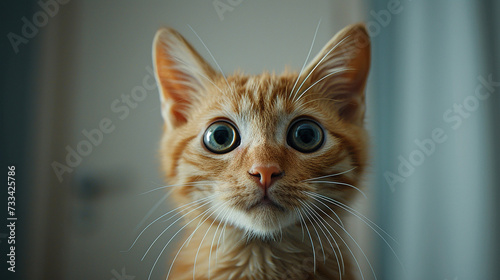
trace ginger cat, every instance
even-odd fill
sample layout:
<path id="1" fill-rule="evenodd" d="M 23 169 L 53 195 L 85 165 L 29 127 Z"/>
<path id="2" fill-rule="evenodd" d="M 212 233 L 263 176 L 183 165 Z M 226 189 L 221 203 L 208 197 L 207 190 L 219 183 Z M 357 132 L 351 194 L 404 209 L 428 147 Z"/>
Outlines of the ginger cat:
<path id="1" fill-rule="evenodd" d="M 355 279 L 360 270 L 358 262 L 354 261 L 350 235 L 343 226 L 342 218 L 354 211 L 349 206 L 356 194 L 361 192 L 359 184 L 367 162 L 367 136 L 364 127 L 365 99 L 364 91 L 370 64 L 370 40 L 364 24 L 355 24 L 345 28 L 332 38 L 312 61 L 298 73 L 286 72 L 280 75 L 265 73 L 254 76 L 237 73 L 227 77 L 210 66 L 179 33 L 171 29 L 160 29 L 156 35 L 153 48 L 155 72 L 160 91 L 162 114 L 165 123 L 160 153 L 163 170 L 167 180 L 172 186 L 172 196 L 184 221 L 183 228 L 184 237 L 179 247 L 170 251 L 175 260 L 166 266 L 167 279 L 210 279 L 214 280 L 241 279 L 251 280 L 280 279 Z"/>

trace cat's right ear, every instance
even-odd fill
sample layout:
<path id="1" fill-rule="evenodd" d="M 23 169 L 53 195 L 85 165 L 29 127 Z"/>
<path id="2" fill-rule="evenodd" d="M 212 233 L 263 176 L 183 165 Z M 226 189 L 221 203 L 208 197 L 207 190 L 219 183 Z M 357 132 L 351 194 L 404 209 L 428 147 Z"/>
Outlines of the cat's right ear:
<path id="1" fill-rule="evenodd" d="M 207 86 L 216 75 L 216 73 L 213 69 L 194 49 L 179 33 L 172 29 L 168 28 L 161 28 L 156 34 L 153 45 L 153 62 L 155 70 L 156 79 L 159 87 L 160 95 L 162 116 L 166 124 L 167 128 L 175 128 L 187 122 L 191 110 L 198 105 L 203 96 L 207 91 Z"/>

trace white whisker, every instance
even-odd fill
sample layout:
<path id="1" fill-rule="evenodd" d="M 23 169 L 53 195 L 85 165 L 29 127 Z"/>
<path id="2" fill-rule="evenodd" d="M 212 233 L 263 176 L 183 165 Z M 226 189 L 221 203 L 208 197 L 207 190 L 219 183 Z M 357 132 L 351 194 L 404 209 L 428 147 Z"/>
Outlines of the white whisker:
<path id="1" fill-rule="evenodd" d="M 316 98 L 300 104 L 296 107 L 296 110 L 299 111 L 303 109 L 307 104 L 320 101 L 323 100 L 328 101 L 332 101 L 332 98 L 328 98 L 325 97 L 321 98 Z"/>
<path id="2" fill-rule="evenodd" d="M 140 195 L 144 195 L 155 191 L 160 190 L 167 188 L 181 186 L 185 186 L 203 184 L 207 184 L 215 182 L 216 181 L 195 181 L 197 182 L 192 182 L 180 184 L 175 184 L 159 187 L 145 192 L 138 194 Z"/>
<path id="3" fill-rule="evenodd" d="M 224 233 L 224 239 L 225 237 L 225 232 L 228 220 L 229 220 L 229 218 L 233 212 L 234 210 L 234 208 L 233 208 L 226 218 L 225 222 L 218 239 L 217 243 L 216 260 L 216 265 L 218 261 L 218 254 L 220 246 L 220 242 L 221 238 L 223 235 Z"/>
<path id="4" fill-rule="evenodd" d="M 159 206 L 163 204 L 165 200 L 169 197 L 172 192 L 172 190 L 169 190 L 163 197 L 158 200 L 158 201 L 146 214 L 137 225 L 134 230 L 137 231 L 145 222 L 153 213 L 153 212 L 157 210 Z"/>
<path id="5" fill-rule="evenodd" d="M 330 241 L 326 235 L 322 229 L 322 231 L 326 238 L 330 244 L 336 259 L 339 268 L 340 280 L 342 279 L 342 274 L 346 273 L 345 272 L 345 264 L 343 258 L 342 253 L 338 244 L 333 236 L 326 226 L 325 223 L 328 223 L 318 214 L 317 215 L 317 211 L 314 211 L 314 214 L 321 220 L 319 220 L 334 242 L 335 243 L 335 247 L 339 249 L 340 260 L 342 264 L 342 268 L 341 269 L 339 259 L 337 255 L 337 254 Z M 312 203 L 307 203 L 316 207 L 318 207 Z M 312 210 L 310 206 L 306 204 L 306 207 L 310 208 Z M 338 234 L 334 229 L 334 231 L 338 236 Z M 324 223 L 322 221 L 326 222 Z"/>
<path id="6" fill-rule="evenodd" d="M 303 84 L 307 81 L 310 76 L 314 71 L 329 54 L 334 50 L 342 43 L 350 37 L 352 35 L 349 35 L 347 36 L 333 46 L 321 59 L 309 73 L 298 88 L 297 87 L 297 91 L 298 91 L 302 88 Z"/>
<path id="7" fill-rule="evenodd" d="M 173 222 L 158 235 L 158 236 L 148 248 L 145 253 L 141 259 L 142 262 L 149 251 L 159 238 L 172 226 L 184 217 L 190 213 L 208 204 L 213 201 L 208 201 L 206 202 L 205 202 L 201 205 L 197 207 L 182 215 Z M 185 226 L 181 227 L 184 228 Z M 179 229 L 178 233 L 180 231 Z"/>
<path id="8" fill-rule="evenodd" d="M 294 93 L 295 88 L 302 74 L 309 59 L 312 49 L 313 48 L 317 33 L 318 32 L 321 21 L 321 18 L 318 22 L 313 38 L 309 51 L 302 67 L 299 73 L 292 89 L 289 95 L 294 94 L 293 100 L 295 98 L 297 92 Z"/>
<path id="9" fill-rule="evenodd" d="M 360 219 L 376 233 L 384 242 L 389 248 L 392 252 L 404 271 L 406 272 L 406 269 L 398 255 L 396 253 L 394 249 L 384 237 L 374 228 L 354 212 L 355 210 L 342 203 L 338 201 L 323 195 L 309 192 L 305 192 L 311 195 L 317 196 L 317 197 L 329 202 L 343 209 L 352 214 Z M 364 218 L 374 225 L 384 233 L 390 238 L 397 244 L 396 240 L 377 225 L 371 221 L 367 218 L 363 216 Z"/>
<path id="10" fill-rule="evenodd" d="M 220 227 L 228 216 L 228 215 L 231 211 L 230 210 L 232 209 L 228 208 L 227 208 L 224 213 L 225 213 L 218 224 L 216 229 L 213 235 L 213 238 L 210 247 L 208 262 L 209 263 L 208 272 L 208 279 L 210 279 L 211 273 L 211 257 L 214 245 L 215 240 L 217 236 L 217 233 Z M 217 246 L 216 251 L 218 251 L 218 247 Z M 216 263 L 217 265 L 217 262 Z"/>
<path id="11" fill-rule="evenodd" d="M 201 226 L 201 222 L 184 242 L 180 247 L 180 248 L 172 261 L 171 265 L 168 272 L 166 279 L 167 280 L 171 272 L 173 266 L 179 254 L 184 247 L 187 243 Z M 204 216 L 200 219 L 204 219 L 204 223 L 214 212 L 207 217 L 205 218 L 209 211 L 216 207 L 221 205 L 219 203 L 218 205 L 214 205 L 209 208 L 185 225 L 182 227 L 185 227 L 191 223 L 193 221 L 202 215 Z M 166 248 L 170 242 L 175 236 L 175 234 L 163 248 L 155 262 L 154 266 L 153 264 L 153 269 L 156 264 L 160 256 Z M 180 230 L 176 233 L 176 234 L 181 231 Z"/>
<path id="12" fill-rule="evenodd" d="M 173 58 L 179 62 L 180 62 L 189 67 L 191 71 L 195 70 L 197 74 L 198 75 L 205 79 L 217 89 L 221 93 L 223 93 L 221 89 L 216 85 L 215 84 L 212 80 L 203 74 L 202 71 L 198 70 L 198 67 L 194 67 L 194 66 L 185 62 L 177 57 L 175 57 Z"/>
<path id="13" fill-rule="evenodd" d="M 364 219 L 365 220 L 371 224 L 381 231 L 387 236 L 397 245 L 399 245 L 396 239 L 389 234 L 375 223 L 358 211 L 339 201 L 334 200 L 334 204 L 338 204 L 336 205 L 341 208 L 359 218 L 362 220 Z M 377 232 L 374 228 L 370 227 L 371 228 L 376 232 Z M 371 225 L 366 224 L 369 226 Z"/>
<path id="14" fill-rule="evenodd" d="M 350 184 L 341 182 L 329 181 L 308 181 L 314 183 L 319 183 L 332 184 L 343 185 L 348 186 L 358 191 L 359 192 L 367 199 L 367 197 L 365 193 L 363 191 L 356 187 Z"/>
<path id="15" fill-rule="evenodd" d="M 319 224 L 317 220 L 315 219 L 314 218 L 312 214 L 308 215 L 306 215 L 306 218 L 310 221 L 313 226 L 313 228 L 317 234 L 318 240 L 320 244 L 323 255 L 323 262 L 326 263 L 326 258 L 324 250 L 321 239 L 318 232 L 316 228 L 309 217 L 310 215 L 315 222 L 323 233 L 324 234 L 325 234 L 319 226 Z M 300 203 L 304 206 L 304 210 L 308 212 L 309 213 L 311 213 L 308 206 L 307 208 L 307 203 L 302 200 L 299 200 Z"/>
<path id="16" fill-rule="evenodd" d="M 202 244 L 211 228 L 221 213 L 222 212 L 219 212 L 214 219 L 208 228 L 201 241 L 195 256 L 193 268 L 193 280 L 195 280 L 196 264 L 196 263 Z M 221 208 L 228 204 L 230 202 L 226 202 L 221 205 L 209 216 L 206 218 L 210 218 L 210 216 L 211 216 Z M 211 252 L 211 247 L 210 250 Z"/>
<path id="17" fill-rule="evenodd" d="M 147 229 L 153 224 L 160 219 L 171 213 L 180 209 L 181 208 L 189 208 L 194 204 L 198 204 L 203 201 L 208 200 L 215 196 L 216 195 L 212 195 L 212 196 L 207 197 L 194 201 L 178 207 L 172 210 L 171 210 L 157 218 L 149 224 L 142 230 L 134 241 L 132 245 L 130 246 L 128 250 L 121 252 L 127 252 L 131 250 L 138 240 Z M 171 218 L 175 217 L 177 215 L 181 213 L 179 212 L 178 212 L 171 217 Z"/>
<path id="18" fill-rule="evenodd" d="M 304 236 L 305 238 L 304 233 L 305 233 L 304 230 L 304 226 L 302 222 L 302 219 L 299 220 L 300 222 L 302 233 L 302 242 L 304 242 Z"/>
<path id="19" fill-rule="evenodd" d="M 327 224 L 339 237 L 342 242 L 346 247 L 351 254 L 361 275 L 361 278 L 364 280 L 364 276 L 359 263 L 357 259 L 347 243 L 337 231 L 328 223 Z M 329 216 L 323 211 L 323 213 L 329 217 L 334 223 L 338 225 L 338 223 Z M 343 228 L 342 228 L 345 233 L 353 239 L 347 231 Z M 362 251 L 362 250 L 359 246 L 355 240 L 353 240 L 360 250 Z"/>
<path id="20" fill-rule="evenodd" d="M 164 251 L 170 243 L 175 237 L 175 236 L 191 223 L 193 221 L 202 215 L 205 216 L 208 211 L 212 209 L 215 206 L 212 206 L 194 218 L 179 229 L 169 240 L 162 249 L 158 255 L 150 271 L 148 278 L 148 280 L 150 280 L 152 273 L 160 257 L 163 253 Z M 179 250 L 179 253 L 182 248 L 183 248 L 184 244 L 183 245 Z M 167 277 L 168 279 L 168 274 Z"/>
<path id="21" fill-rule="evenodd" d="M 217 66 L 220 72 L 224 78 L 229 89 L 230 87 L 228 81 L 225 75 L 220 66 L 204 42 L 194 29 L 188 24 L 189 27 L 200 41 L 203 45 L 211 57 L 214 62 Z"/>
<path id="22" fill-rule="evenodd" d="M 314 244 L 310 233 L 306 223 L 301 213 L 301 211 L 302 210 L 298 209 L 296 210 L 300 217 L 300 218 L 303 222 L 311 243 L 313 255 L 313 258 L 314 272 L 316 271 L 316 258 Z"/>
<path id="23" fill-rule="evenodd" d="M 324 178 L 337 176 L 345 174 L 357 168 L 358 167 L 354 167 L 348 170 L 333 174 L 317 177 L 303 180 L 300 182 L 304 182 L 318 179 L 322 179 Z"/>
<path id="24" fill-rule="evenodd" d="M 306 92 L 320 82 L 325 79 L 331 76 L 336 74 L 340 74 L 347 71 L 353 71 L 356 69 L 346 68 L 340 68 L 339 70 L 335 71 L 332 72 L 324 76 L 320 79 L 319 79 L 308 87 L 307 89 L 302 92 L 296 100 L 297 101 L 299 101 Z"/>

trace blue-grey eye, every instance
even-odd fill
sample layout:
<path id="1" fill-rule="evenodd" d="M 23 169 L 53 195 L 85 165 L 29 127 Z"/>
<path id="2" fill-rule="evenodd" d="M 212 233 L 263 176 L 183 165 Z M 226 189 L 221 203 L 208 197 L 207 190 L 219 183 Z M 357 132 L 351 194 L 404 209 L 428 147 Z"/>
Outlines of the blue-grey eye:
<path id="1" fill-rule="evenodd" d="M 299 152 L 308 153 L 314 152 L 320 148 L 324 140 L 324 134 L 322 128 L 315 122 L 311 120 L 304 119 L 295 122 L 292 124 L 288 132 L 287 139 L 287 143 L 293 148 L 299 151 Z"/>
<path id="2" fill-rule="evenodd" d="M 214 153 L 222 154 L 230 152 L 238 146 L 240 142 L 240 138 L 238 132 L 234 126 L 230 123 L 226 121 L 219 121 L 210 125 L 205 132 L 203 138 L 203 142 L 207 149 Z"/>

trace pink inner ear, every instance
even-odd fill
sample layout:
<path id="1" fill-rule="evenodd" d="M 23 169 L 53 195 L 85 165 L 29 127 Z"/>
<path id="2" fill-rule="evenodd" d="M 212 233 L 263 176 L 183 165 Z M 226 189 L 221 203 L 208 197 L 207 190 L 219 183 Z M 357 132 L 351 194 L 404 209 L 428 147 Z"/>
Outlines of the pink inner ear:
<path id="1" fill-rule="evenodd" d="M 342 119 L 355 123 L 361 123 L 364 115 L 364 90 L 370 66 L 370 45 L 369 36 L 364 25 L 357 24 L 347 27 L 336 35 L 323 49 L 314 61 L 309 68 L 312 69 L 319 63 L 318 67 L 312 73 L 310 81 L 312 83 L 319 82 L 316 87 L 320 94 L 325 94 L 334 102 L 339 114 Z M 332 75 L 336 71 L 340 71 L 338 74 Z"/>
<path id="2" fill-rule="evenodd" d="M 181 82 L 185 80 L 183 73 L 175 69 L 175 63 L 165 49 L 164 43 L 158 42 L 155 49 L 156 55 L 156 69 L 161 86 L 164 100 L 170 105 L 169 115 L 172 119 L 175 126 L 186 122 L 188 120 L 184 114 L 190 102 L 188 92 L 193 90 Z"/>
<path id="3" fill-rule="evenodd" d="M 167 125 L 174 127 L 181 125 L 189 119 L 190 109 L 195 101 L 201 100 L 200 95 L 204 94 L 208 81 L 214 78 L 217 74 L 210 66 L 179 33 L 169 28 L 159 29 L 155 37 L 154 50 L 156 74 L 161 88 L 162 100 L 162 113 Z"/>

